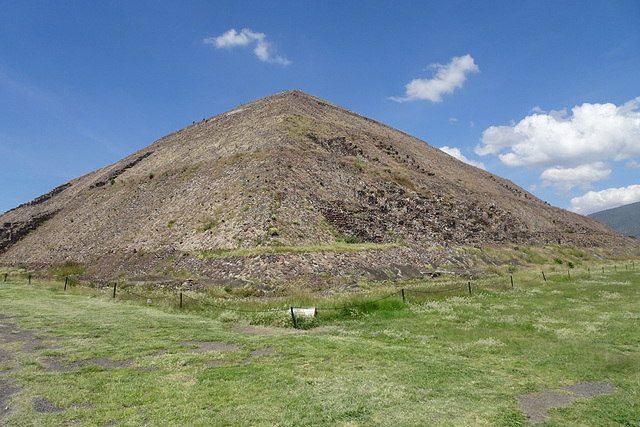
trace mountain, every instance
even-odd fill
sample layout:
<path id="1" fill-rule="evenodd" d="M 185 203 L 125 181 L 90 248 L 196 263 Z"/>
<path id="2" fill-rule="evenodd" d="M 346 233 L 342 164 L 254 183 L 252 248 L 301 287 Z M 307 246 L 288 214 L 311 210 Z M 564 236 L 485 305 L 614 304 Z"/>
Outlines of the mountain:
<path id="1" fill-rule="evenodd" d="M 617 232 L 624 235 L 640 238 L 640 202 L 630 204 L 598 212 L 588 215 L 590 217 L 602 222 Z"/>
<path id="2" fill-rule="evenodd" d="M 639 242 L 616 234 L 598 221 L 550 206 L 508 180 L 464 163 L 410 135 L 298 90 L 265 97 L 169 134 L 119 162 L 71 180 L 45 194 L 0 216 L 0 264 L 42 269 L 70 262 L 82 264 L 92 274 L 103 278 L 195 276 L 201 281 L 271 283 L 300 280 L 319 286 L 326 282 L 336 283 L 361 275 L 375 279 L 421 274 L 438 266 L 465 263 L 452 247 L 486 247 L 491 245 L 546 244 L 597 247 L 638 252 Z M 355 242 L 368 243 L 347 248 L 343 246 Z"/>

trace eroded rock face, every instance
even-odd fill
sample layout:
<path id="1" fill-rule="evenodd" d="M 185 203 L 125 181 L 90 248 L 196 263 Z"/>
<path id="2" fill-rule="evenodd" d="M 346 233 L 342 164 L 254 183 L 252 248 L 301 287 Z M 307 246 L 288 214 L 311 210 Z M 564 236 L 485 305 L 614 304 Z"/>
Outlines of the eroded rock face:
<path id="1" fill-rule="evenodd" d="M 640 242 L 616 234 L 598 222 L 548 205 L 507 180 L 465 164 L 411 136 L 380 123 L 296 90 L 267 97 L 179 130 L 116 163 L 73 180 L 32 201 L 0 216 L 0 264 L 48 267 L 72 261 L 84 264 L 97 275 L 135 274 L 140 271 L 169 276 L 182 270 L 207 279 L 251 281 L 265 277 L 290 280 L 318 275 L 370 274 L 380 278 L 395 265 L 415 265 L 420 271 L 443 255 L 435 247 L 552 243 L 584 247 L 599 246 L 639 254 Z M 405 249 L 373 251 L 367 255 L 310 253 L 251 257 L 198 258 L 200 252 L 246 248 L 323 245 L 329 246 L 337 240 L 406 245 Z M 286 269 L 272 259 L 290 263 Z"/>

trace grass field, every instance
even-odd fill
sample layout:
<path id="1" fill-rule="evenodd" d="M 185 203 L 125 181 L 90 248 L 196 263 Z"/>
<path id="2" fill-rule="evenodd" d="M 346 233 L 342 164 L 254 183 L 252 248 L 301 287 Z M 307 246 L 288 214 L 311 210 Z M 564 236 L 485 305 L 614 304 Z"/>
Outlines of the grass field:
<path id="1" fill-rule="evenodd" d="M 319 314 L 307 330 L 293 330 L 286 310 L 272 317 L 234 311 L 194 310 L 112 299 L 109 290 L 91 291 L 77 287 L 64 293 L 59 284 L 13 279 L 0 283 L 0 386 L 16 391 L 1 402 L 0 425 L 15 426 L 81 425 L 156 426 L 256 425 L 261 426 L 386 426 L 515 426 L 529 423 L 518 405 L 517 396 L 547 389 L 558 390 L 577 383 L 606 382 L 615 388 L 615 393 L 575 398 L 568 406 L 548 410 L 548 419 L 541 425 L 590 426 L 640 426 L 640 272 L 635 269 L 599 272 L 589 275 L 575 271 L 548 273 L 546 286 L 538 270 L 518 278 L 513 289 L 505 277 L 474 282 L 473 296 L 464 289 L 448 293 L 420 293 L 416 291 L 465 284 L 453 281 L 411 285 L 405 304 L 399 295 L 366 305 L 351 304 L 348 308 Z M 336 294 L 323 303 L 343 304 L 349 297 Z M 384 294 L 388 289 L 370 290 L 372 297 Z"/>

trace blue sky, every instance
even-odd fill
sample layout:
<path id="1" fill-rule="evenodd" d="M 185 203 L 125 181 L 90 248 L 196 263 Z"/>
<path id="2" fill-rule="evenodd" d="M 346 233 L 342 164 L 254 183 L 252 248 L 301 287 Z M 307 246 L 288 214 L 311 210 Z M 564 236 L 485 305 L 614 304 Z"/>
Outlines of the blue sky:
<path id="1" fill-rule="evenodd" d="M 431 145 L 511 180 L 551 204 L 584 214 L 640 200 L 640 1 L 624 1 L 336 1 L 72 1 L 0 1 L 0 213 L 28 201 L 73 178 L 115 162 L 171 132 L 264 96 L 296 88 L 413 134 Z"/>

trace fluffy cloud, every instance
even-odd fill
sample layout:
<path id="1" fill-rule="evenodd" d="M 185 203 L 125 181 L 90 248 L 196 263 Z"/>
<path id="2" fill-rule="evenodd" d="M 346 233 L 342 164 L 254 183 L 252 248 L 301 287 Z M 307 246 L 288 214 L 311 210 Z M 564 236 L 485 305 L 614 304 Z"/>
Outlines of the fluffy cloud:
<path id="1" fill-rule="evenodd" d="M 640 103 L 640 96 L 619 107 L 612 104 L 584 104 L 573 108 L 571 116 L 566 117 L 566 111 L 553 111 L 548 114 L 537 113 L 526 117 L 518 123 L 507 126 L 492 126 L 484 131 L 481 140 L 475 151 L 478 155 L 497 154 L 504 164 L 511 166 L 549 167 L 561 165 L 567 167 L 608 159 L 619 160 L 640 156 L 640 114 L 637 110 Z M 509 152 L 499 155 L 504 149 Z"/>
<path id="2" fill-rule="evenodd" d="M 592 182 L 608 178 L 611 170 L 603 161 L 614 161 L 629 160 L 628 166 L 635 164 L 633 158 L 640 156 L 640 96 L 620 106 L 609 103 L 605 104 L 593 104 L 587 103 L 573 108 L 570 115 L 564 110 L 545 113 L 538 106 L 533 109 L 534 113 L 515 123 L 508 126 L 492 126 L 484 131 L 481 140 L 475 151 L 478 155 L 497 155 L 504 164 L 511 167 L 524 167 L 545 169 L 541 176 L 544 185 L 553 185 L 565 190 L 575 187 L 588 188 Z"/>
<path id="3" fill-rule="evenodd" d="M 640 185 L 629 185 L 631 186 L 620 188 L 611 188 L 597 192 L 591 191 L 582 196 L 571 199 L 571 210 L 577 213 L 584 214 L 588 214 L 640 201 Z"/>
<path id="4" fill-rule="evenodd" d="M 265 33 L 258 33 L 245 28 L 238 32 L 233 28 L 220 36 L 203 39 L 203 43 L 213 45 L 217 48 L 224 48 L 245 47 L 251 44 L 255 44 L 254 52 L 259 59 L 265 62 L 281 64 L 282 65 L 289 65 L 291 61 L 279 55 L 275 55 L 272 51 L 271 43 L 267 41 Z"/>
<path id="5" fill-rule="evenodd" d="M 586 189 L 591 187 L 591 183 L 609 178 L 611 174 L 611 169 L 609 165 L 603 162 L 597 162 L 589 164 L 581 165 L 575 168 L 571 168 L 555 167 L 547 169 L 540 176 L 543 186 L 555 186 L 564 191 L 568 191 L 575 187 Z"/>
<path id="6" fill-rule="evenodd" d="M 481 169 L 486 170 L 484 163 L 468 159 L 467 157 L 462 154 L 460 148 L 455 147 L 442 146 L 440 150 L 450 155 L 463 162 Z"/>
<path id="7" fill-rule="evenodd" d="M 447 65 L 435 64 L 430 65 L 429 68 L 435 68 L 437 71 L 433 79 L 414 79 L 406 85 L 406 97 L 390 97 L 393 101 L 401 102 L 419 99 L 420 100 L 429 100 L 433 102 L 442 102 L 441 95 L 445 93 L 452 93 L 454 89 L 462 87 L 467 77 L 467 74 L 473 72 L 479 72 L 479 68 L 475 63 L 473 58 L 468 54 L 461 57 L 454 57 Z"/>

